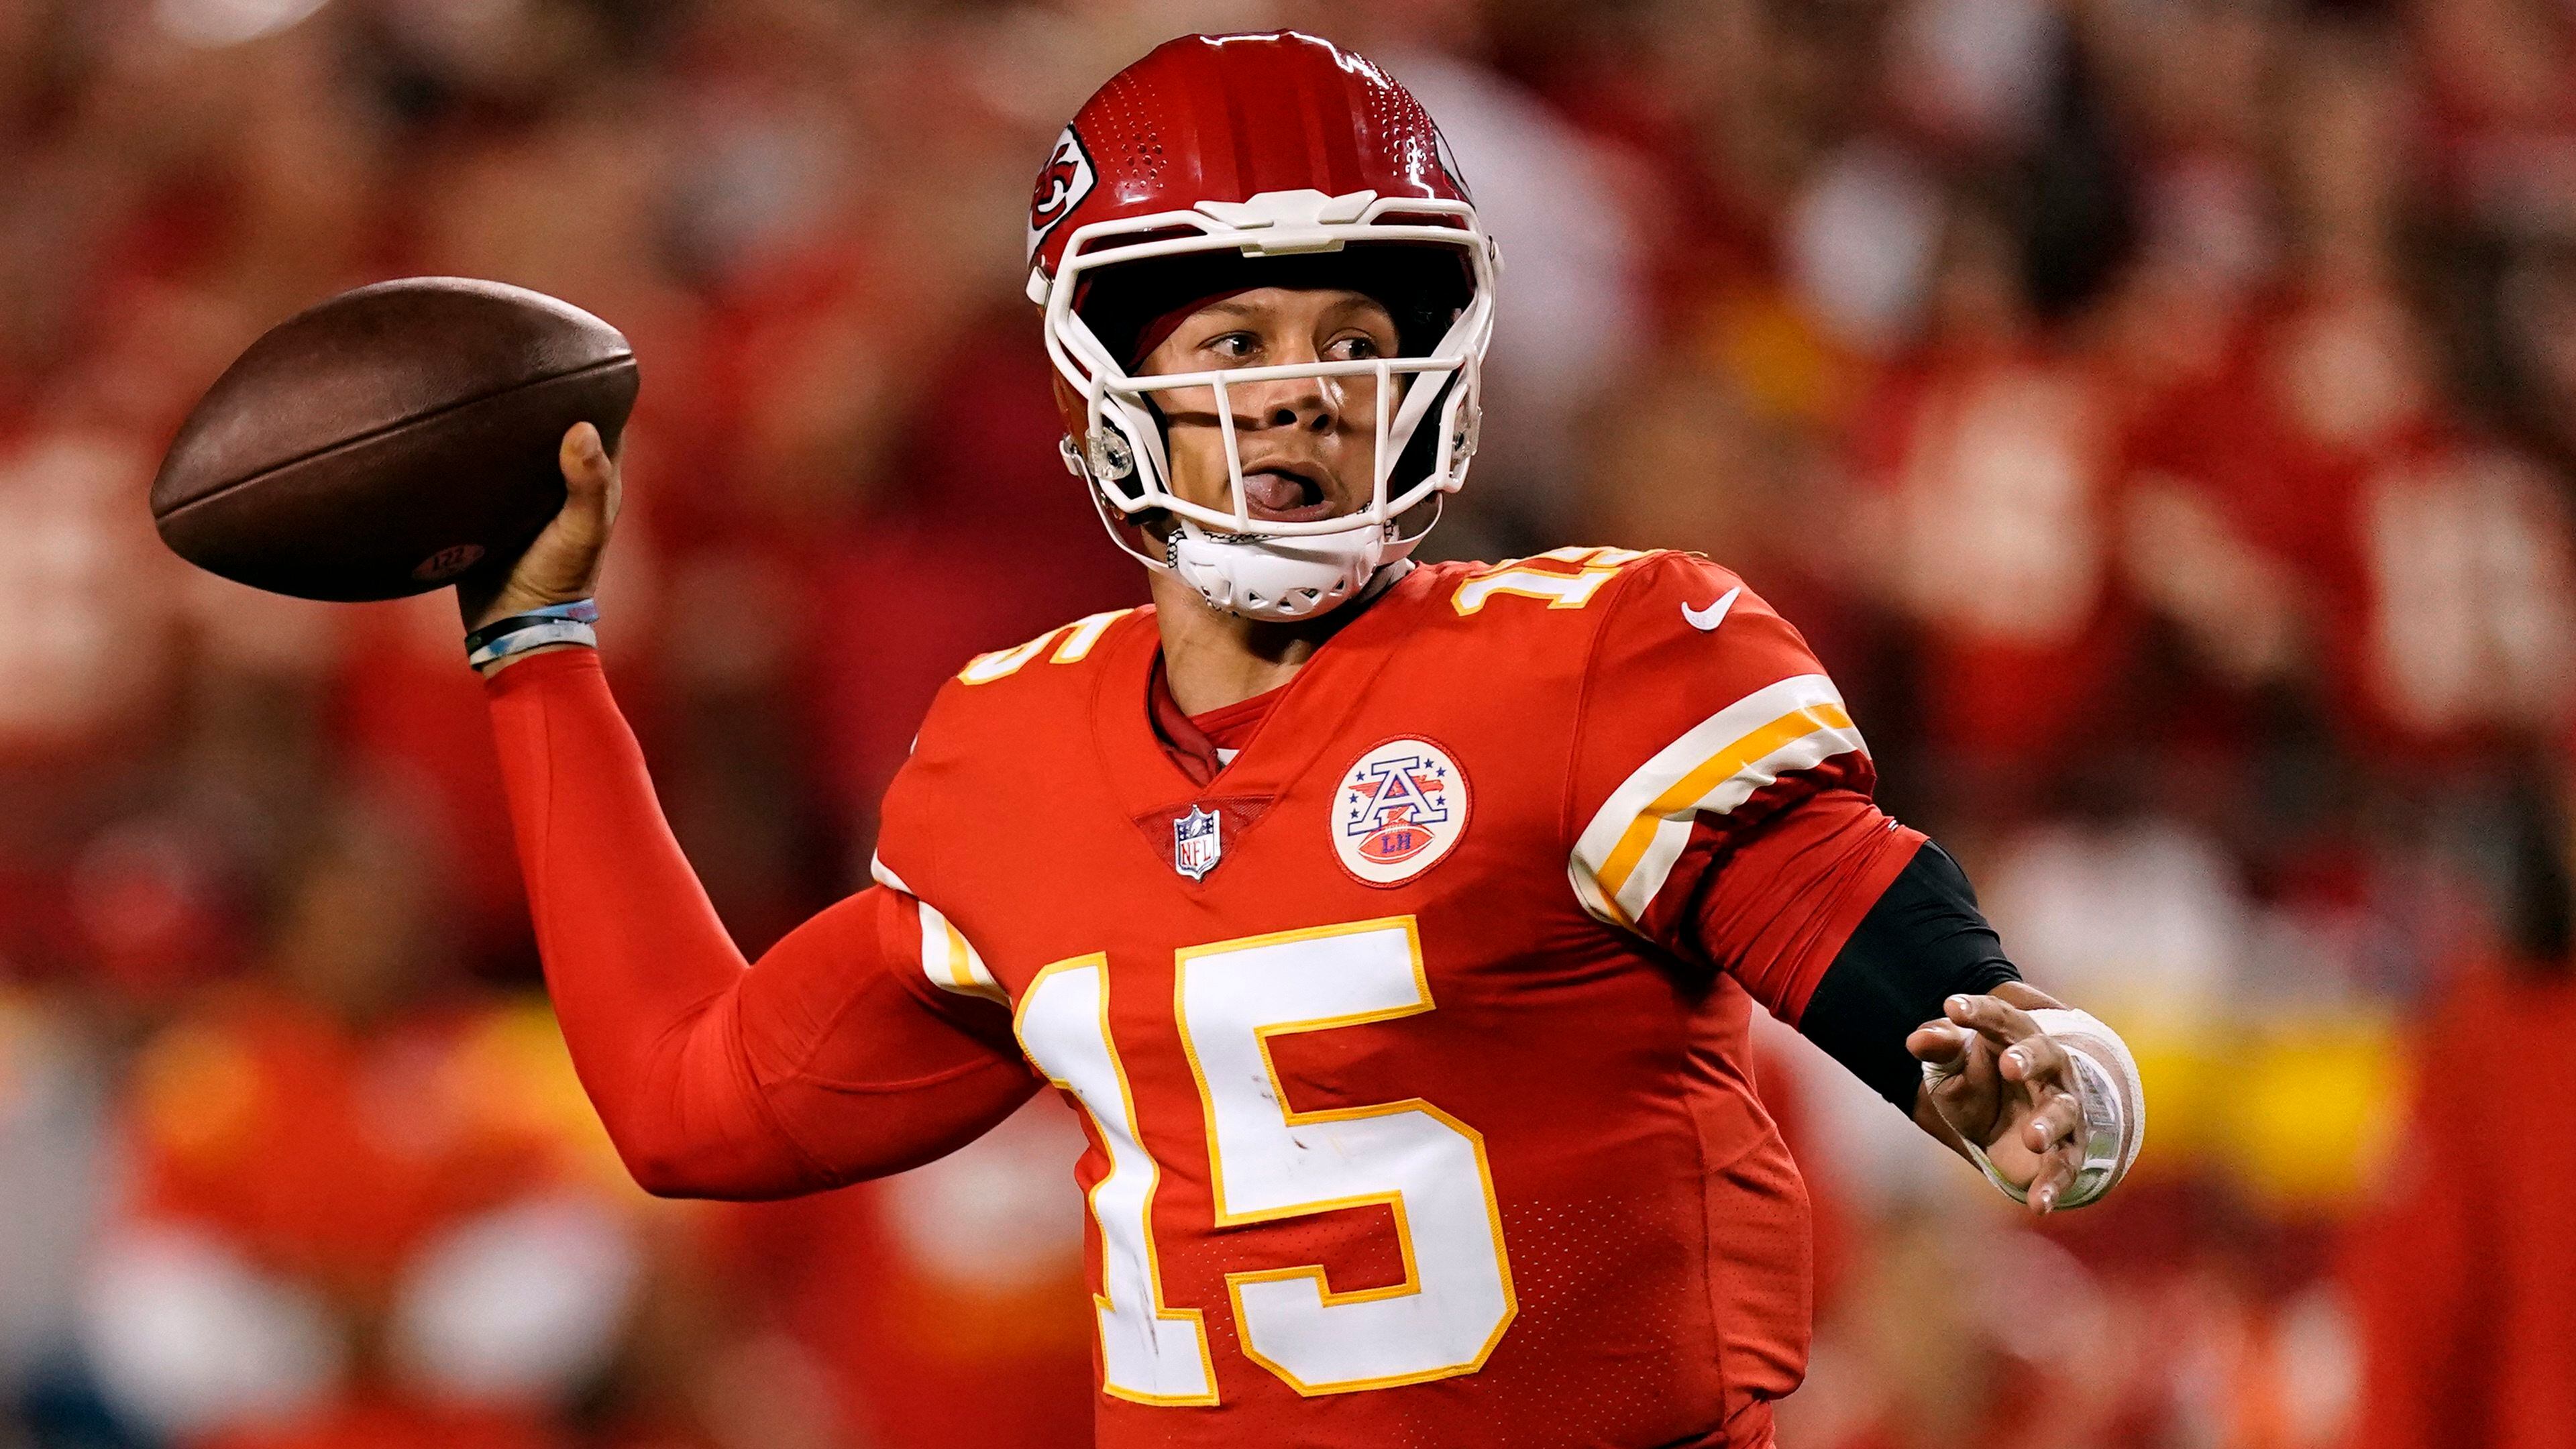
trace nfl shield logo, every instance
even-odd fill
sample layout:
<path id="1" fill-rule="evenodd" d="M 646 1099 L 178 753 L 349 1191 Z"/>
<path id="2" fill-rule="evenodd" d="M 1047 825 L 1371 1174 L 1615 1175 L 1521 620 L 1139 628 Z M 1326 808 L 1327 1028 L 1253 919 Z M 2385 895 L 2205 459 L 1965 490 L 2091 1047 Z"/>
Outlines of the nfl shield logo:
<path id="1" fill-rule="evenodd" d="M 1174 866 L 1177 872 L 1197 883 L 1220 862 L 1222 849 L 1220 816 L 1194 804 L 1188 814 L 1174 820 Z"/>

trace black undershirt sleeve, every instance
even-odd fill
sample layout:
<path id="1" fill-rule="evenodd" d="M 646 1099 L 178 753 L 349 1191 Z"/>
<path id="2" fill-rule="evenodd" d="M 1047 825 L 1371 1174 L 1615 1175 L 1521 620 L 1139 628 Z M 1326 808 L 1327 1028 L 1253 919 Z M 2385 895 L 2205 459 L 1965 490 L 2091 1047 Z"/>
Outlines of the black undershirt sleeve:
<path id="1" fill-rule="evenodd" d="M 1903 1042 L 1918 1026 L 1942 1016 L 1941 1003 L 1955 993 L 1981 994 L 2021 976 L 2002 950 L 1999 936 L 1979 911 L 1972 888 L 1954 858 L 1928 839 L 1855 929 L 1816 985 L 1798 1025 L 1802 1034 L 1910 1116 L 1922 1078 L 1920 1064 Z"/>

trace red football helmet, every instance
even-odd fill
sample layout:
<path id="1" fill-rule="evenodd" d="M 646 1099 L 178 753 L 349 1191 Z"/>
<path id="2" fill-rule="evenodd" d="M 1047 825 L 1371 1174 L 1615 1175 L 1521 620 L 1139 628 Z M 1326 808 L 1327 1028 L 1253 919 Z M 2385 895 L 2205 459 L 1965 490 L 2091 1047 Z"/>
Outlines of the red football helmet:
<path id="1" fill-rule="evenodd" d="M 1089 481 L 1114 540 L 1151 567 L 1179 574 L 1218 606 L 1256 618 L 1293 619 L 1322 612 L 1360 592 L 1379 569 L 1406 556 L 1430 523 L 1403 533 L 1404 515 L 1462 484 L 1477 433 L 1479 368 L 1490 339 L 1497 257 L 1437 128 L 1415 98 L 1372 63 L 1313 36 L 1284 32 L 1176 38 L 1117 74 L 1082 106 L 1039 172 L 1029 218 L 1030 296 L 1045 308 L 1046 347 L 1061 377 L 1067 467 Z M 1227 387 L 1293 377 L 1371 379 L 1379 401 L 1372 501 L 1357 513 L 1298 523 L 1253 518 L 1248 507 Z M 1176 302 L 1258 285 L 1338 285 L 1367 291 L 1389 305 L 1401 338 L 1397 356 L 1136 377 L 1141 323 Z M 1228 446 L 1232 509 L 1209 508 L 1174 496 L 1156 392 L 1213 387 Z M 1169 514 L 1170 530 L 1148 535 L 1138 525 L 1150 514 Z"/>

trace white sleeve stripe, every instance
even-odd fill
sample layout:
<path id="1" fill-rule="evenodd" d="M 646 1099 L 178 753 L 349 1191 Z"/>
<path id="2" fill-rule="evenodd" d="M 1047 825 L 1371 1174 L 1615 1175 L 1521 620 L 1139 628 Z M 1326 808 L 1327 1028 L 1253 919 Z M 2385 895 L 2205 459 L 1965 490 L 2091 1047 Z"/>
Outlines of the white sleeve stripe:
<path id="1" fill-rule="evenodd" d="M 954 994 L 981 996 L 1008 1005 L 1008 996 L 975 950 L 947 918 L 927 903 L 916 899 L 920 921 L 922 967 L 930 982 Z"/>
<path id="2" fill-rule="evenodd" d="M 1722 815 L 1783 775 L 1815 767 L 1828 758 L 1862 748 L 1855 733 L 1839 730 L 1819 730 L 1742 767 L 1722 788 L 1730 798 L 1668 816 L 1656 817 L 1647 846 L 1623 881 L 1604 880 L 1626 921 L 1640 921 L 1675 867 L 1691 836 L 1693 816 L 1701 812 Z"/>
<path id="3" fill-rule="evenodd" d="M 883 862 L 881 856 L 872 853 L 869 864 L 869 872 L 872 880 L 899 892 L 917 898 L 917 894 Z"/>
<path id="4" fill-rule="evenodd" d="M 1000 985 L 975 949 L 946 917 L 922 899 L 874 853 L 870 860 L 871 879 L 908 897 L 918 909 L 921 967 L 931 983 L 955 994 L 977 995 L 1010 1006 L 1008 992 Z"/>
<path id="5" fill-rule="evenodd" d="M 1779 778 L 1845 753 L 1866 753 L 1865 742 L 1844 711 L 1839 694 L 1824 675 L 1804 675 L 1777 682 L 1719 711 L 1662 750 L 1613 791 L 1579 837 L 1568 866 L 1572 888 L 1588 913 L 1610 924 L 1632 929 L 1661 889 L 1687 843 L 1695 815 L 1724 815 Z"/>

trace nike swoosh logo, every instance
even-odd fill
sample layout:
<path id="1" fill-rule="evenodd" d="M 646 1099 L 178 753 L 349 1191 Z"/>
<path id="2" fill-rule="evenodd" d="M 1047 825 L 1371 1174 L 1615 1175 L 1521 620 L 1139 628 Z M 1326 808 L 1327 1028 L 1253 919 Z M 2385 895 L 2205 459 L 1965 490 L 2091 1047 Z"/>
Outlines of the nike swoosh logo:
<path id="1" fill-rule="evenodd" d="M 1693 627 L 1704 632 L 1713 632 L 1718 628 L 1741 591 L 1739 586 L 1728 591 L 1705 609 L 1695 610 L 1686 603 L 1681 606 L 1682 617 Z"/>

